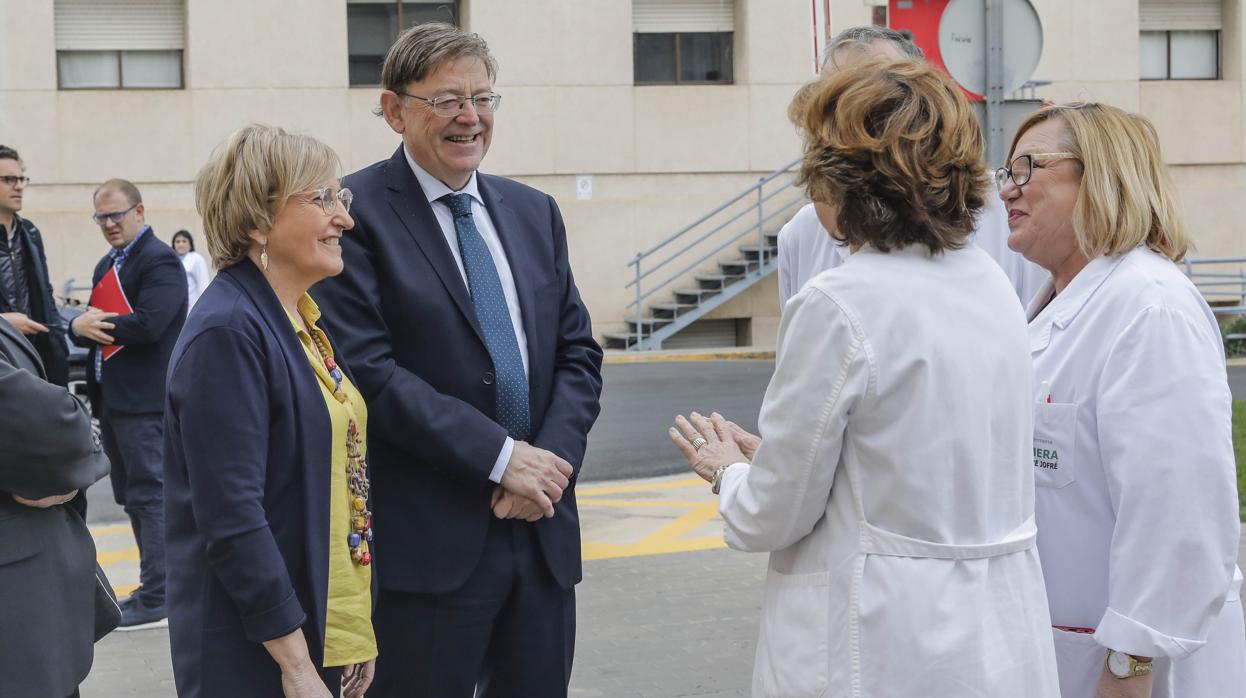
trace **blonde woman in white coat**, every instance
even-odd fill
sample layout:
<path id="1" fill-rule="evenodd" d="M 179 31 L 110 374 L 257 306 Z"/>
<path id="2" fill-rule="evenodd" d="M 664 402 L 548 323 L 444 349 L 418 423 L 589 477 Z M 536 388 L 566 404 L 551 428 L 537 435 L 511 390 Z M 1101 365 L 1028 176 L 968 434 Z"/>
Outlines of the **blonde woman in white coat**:
<path id="1" fill-rule="evenodd" d="M 1022 310 L 1006 276 L 985 252 L 966 242 L 990 188 L 981 160 L 982 139 L 966 100 L 951 80 L 917 60 L 862 64 L 821 82 L 797 110 L 806 140 L 801 176 L 825 226 L 856 250 L 842 266 L 817 276 L 788 303 L 782 322 L 775 373 L 760 411 L 761 443 L 749 462 L 729 424 L 720 415 L 678 417 L 669 434 L 696 472 L 721 489 L 720 507 L 730 548 L 771 553 L 753 681 L 752 695 L 782 698 L 814 696 L 859 697 L 1056 698 L 1059 691 L 1035 536 L 1028 396 L 1030 375 Z"/>
<path id="2" fill-rule="evenodd" d="M 1011 227 L 1009 245 L 1053 275 L 1029 307 L 1030 345 L 1035 371 L 1031 401 L 1035 411 L 1034 453 L 1039 539 L 1064 698 L 1242 698 L 1246 693 L 1246 641 L 1236 568 L 1239 528 L 1229 392 L 1219 328 L 1202 295 L 1174 264 L 1190 247 L 1153 127 L 1144 119 L 1103 104 L 1070 104 L 1042 109 L 1022 124 L 1010 150 L 1009 166 L 997 172 Z"/>

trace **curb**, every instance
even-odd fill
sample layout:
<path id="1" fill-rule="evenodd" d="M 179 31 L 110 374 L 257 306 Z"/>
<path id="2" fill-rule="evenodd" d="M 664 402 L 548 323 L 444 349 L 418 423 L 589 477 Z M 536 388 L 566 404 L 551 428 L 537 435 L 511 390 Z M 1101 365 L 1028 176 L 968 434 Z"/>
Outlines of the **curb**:
<path id="1" fill-rule="evenodd" d="M 742 361 L 743 360 L 775 360 L 775 349 L 740 348 L 710 351 L 696 350 L 683 350 L 638 352 L 619 350 L 606 351 L 603 360 L 603 364 L 628 364 L 674 362 Z"/>
<path id="2" fill-rule="evenodd" d="M 1227 360 L 1226 365 L 1229 367 L 1239 367 L 1246 366 L 1246 358 L 1232 358 Z"/>

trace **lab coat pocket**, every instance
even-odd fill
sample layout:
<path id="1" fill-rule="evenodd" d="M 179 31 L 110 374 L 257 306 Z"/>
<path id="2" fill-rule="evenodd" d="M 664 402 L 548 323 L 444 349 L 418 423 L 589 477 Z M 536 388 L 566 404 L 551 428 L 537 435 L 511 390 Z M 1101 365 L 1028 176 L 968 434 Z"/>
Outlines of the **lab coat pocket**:
<path id="1" fill-rule="evenodd" d="M 1099 679 L 1106 661 L 1107 651 L 1095 641 L 1092 634 L 1066 631 L 1052 628 L 1053 638 L 1062 698 L 1094 698 Z"/>
<path id="2" fill-rule="evenodd" d="M 760 687 L 760 694 L 768 697 L 797 698 L 822 696 L 828 687 L 829 649 L 828 621 L 829 607 L 829 574 L 825 572 L 789 575 L 770 570 L 767 576 L 754 682 L 755 690 Z"/>
<path id="3" fill-rule="evenodd" d="M 1041 402 L 1036 405 L 1034 420 L 1033 452 L 1036 485 L 1054 488 L 1064 488 L 1076 480 L 1075 458 L 1075 446 L 1078 404 L 1074 403 L 1049 403 Z"/>

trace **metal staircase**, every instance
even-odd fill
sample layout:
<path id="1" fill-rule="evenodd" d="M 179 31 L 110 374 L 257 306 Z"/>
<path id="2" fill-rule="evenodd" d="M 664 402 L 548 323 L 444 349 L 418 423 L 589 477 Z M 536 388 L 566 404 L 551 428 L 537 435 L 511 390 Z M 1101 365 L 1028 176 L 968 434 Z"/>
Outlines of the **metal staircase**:
<path id="1" fill-rule="evenodd" d="M 771 274 L 777 269 L 777 237 L 779 229 L 806 199 L 803 192 L 795 186 L 797 159 L 768 175 L 689 225 L 635 256 L 627 265 L 633 268 L 633 279 L 625 286 L 635 297 L 627 306 L 627 333 L 605 333 L 605 348 L 636 350 L 661 350 L 663 342 Z"/>

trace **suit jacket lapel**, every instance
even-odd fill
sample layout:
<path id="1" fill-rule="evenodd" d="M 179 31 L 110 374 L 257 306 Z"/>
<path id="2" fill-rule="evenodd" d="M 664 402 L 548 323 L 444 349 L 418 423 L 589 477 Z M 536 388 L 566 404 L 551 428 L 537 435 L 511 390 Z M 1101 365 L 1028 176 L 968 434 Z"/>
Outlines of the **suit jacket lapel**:
<path id="1" fill-rule="evenodd" d="M 484 339 L 469 292 L 425 194 L 412 171 L 400 146 L 387 164 L 388 201 L 395 214 L 435 271 L 445 288 L 482 343 Z"/>
<path id="2" fill-rule="evenodd" d="M 535 340 L 538 336 L 536 325 L 537 310 L 535 306 L 535 274 L 520 272 L 539 268 L 531 256 L 532 246 L 523 236 L 528 232 L 522 219 L 504 202 L 503 196 L 492 187 L 488 177 L 477 172 L 479 190 L 506 254 L 515 284 L 526 338 L 529 360 L 529 380 L 533 375 L 533 357 L 537 356 Z"/>

